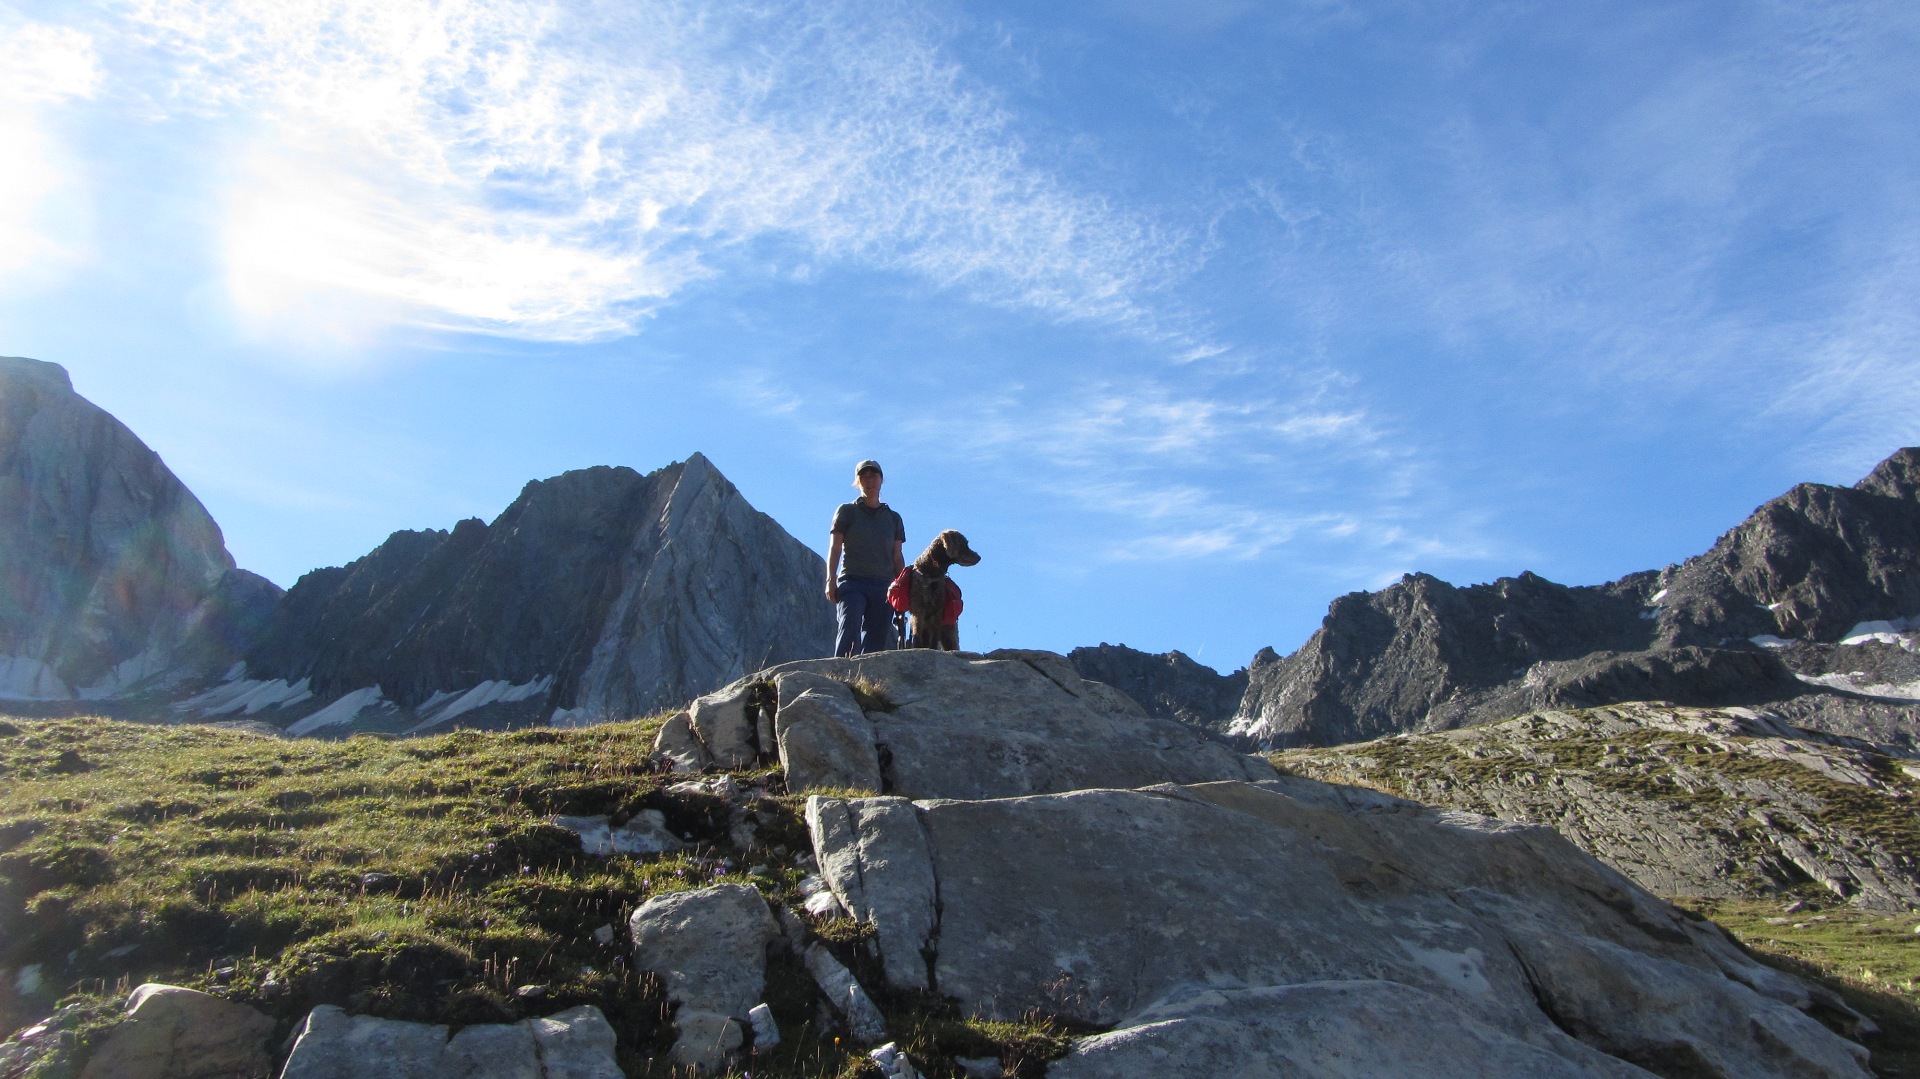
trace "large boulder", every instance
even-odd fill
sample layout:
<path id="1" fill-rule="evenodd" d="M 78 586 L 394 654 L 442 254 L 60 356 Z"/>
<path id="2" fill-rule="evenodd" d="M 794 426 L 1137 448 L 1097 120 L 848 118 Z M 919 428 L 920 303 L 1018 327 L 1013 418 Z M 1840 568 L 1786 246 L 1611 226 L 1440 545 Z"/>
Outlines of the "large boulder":
<path id="1" fill-rule="evenodd" d="M 1083 680 L 1062 655 L 1032 650 L 1002 650 L 987 654 L 899 649 L 852 658 L 800 661 L 779 665 L 750 678 L 778 686 L 776 725 L 790 789 L 863 788 L 911 797 L 996 798 L 1098 787 L 1131 787 L 1166 781 L 1257 780 L 1275 776 L 1270 765 L 1184 723 L 1146 715 L 1134 701 L 1102 684 Z M 867 695 L 864 713 L 844 684 L 859 684 Z"/>
<path id="2" fill-rule="evenodd" d="M 273 1072 L 268 1046 L 276 1022 L 252 1008 L 187 988 L 151 983 L 138 986 L 127 999 L 127 1018 L 110 1033 L 88 1061 L 81 1079 L 264 1079 Z"/>
<path id="3" fill-rule="evenodd" d="M 832 786 L 879 792 L 883 783 L 873 725 L 864 715 L 846 685 L 809 672 L 795 671 L 778 675 L 779 704 L 774 723 L 780 761 L 792 791 L 803 791 Z"/>
<path id="4" fill-rule="evenodd" d="M 448 1028 L 443 1025 L 425 1024 L 350 1014 L 333 1004 L 313 1008 L 302 1025 L 280 1079 L 436 1079 L 448 1045 Z"/>
<path id="5" fill-rule="evenodd" d="M 446 1026 L 351 1015 L 332 1005 L 316 1007 L 304 1021 L 279 1079 L 623 1079 L 616 1057 L 617 1034 L 597 1007 L 586 1005 L 513 1024 L 481 1024 L 464 1027 L 450 1039 Z"/>
<path id="6" fill-rule="evenodd" d="M 638 907 L 629 920 L 637 970 L 655 974 L 663 981 L 669 1001 L 679 1006 L 674 1018 L 678 1034 L 670 1054 L 675 1064 L 705 1071 L 720 1070 L 745 1042 L 749 1013 L 764 994 L 768 946 L 782 935 L 778 924 L 758 890 L 745 884 L 725 884 L 655 896 Z"/>
<path id="7" fill-rule="evenodd" d="M 1035 1011 L 1118 1030 L 1105 1041 L 1083 1043 L 1076 1074 L 1154 1074 L 1216 1073 L 1219 1054 L 1237 1046 L 1281 1076 L 1276 1059 L 1313 1060 L 1321 1075 L 1459 1075 L 1458 1051 L 1485 1051 L 1497 1074 L 1627 1076 L 1635 1064 L 1668 1075 L 1677 1061 L 1705 1076 L 1865 1078 L 1865 1051 L 1805 1016 L 1814 1001 L 1806 986 L 1747 958 L 1715 928 L 1678 912 L 1548 830 L 1427 808 L 1370 791 L 1285 779 L 1099 790 L 988 800 L 813 799 L 807 813 L 823 868 L 851 860 L 859 871 L 827 873 L 843 905 L 864 907 L 895 987 L 918 987 L 911 964 L 884 953 L 903 948 L 929 963 L 931 983 L 969 1012 L 1007 1020 Z M 880 879 L 931 878 L 939 900 L 930 928 L 918 888 L 876 888 L 868 875 L 868 850 L 886 851 Z M 1351 1072 L 1335 1071 L 1329 1052 L 1340 1028 L 1390 1039 L 1368 1047 Z M 924 836 L 924 864 L 913 865 L 907 806 Z M 1426 1028 L 1444 1016 L 1450 1028 L 1441 1036 Z M 1216 998 L 1224 990 L 1264 992 Z"/>

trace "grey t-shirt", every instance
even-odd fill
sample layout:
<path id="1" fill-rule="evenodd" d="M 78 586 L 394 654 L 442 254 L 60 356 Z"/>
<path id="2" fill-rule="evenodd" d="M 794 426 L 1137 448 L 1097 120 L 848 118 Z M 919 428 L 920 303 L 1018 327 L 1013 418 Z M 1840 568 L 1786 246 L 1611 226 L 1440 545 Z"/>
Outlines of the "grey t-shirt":
<path id="1" fill-rule="evenodd" d="M 830 531 L 841 536 L 844 556 L 839 576 L 888 580 L 894 576 L 893 553 L 895 543 L 905 541 L 903 519 L 884 502 L 872 509 L 857 500 L 836 507 Z"/>

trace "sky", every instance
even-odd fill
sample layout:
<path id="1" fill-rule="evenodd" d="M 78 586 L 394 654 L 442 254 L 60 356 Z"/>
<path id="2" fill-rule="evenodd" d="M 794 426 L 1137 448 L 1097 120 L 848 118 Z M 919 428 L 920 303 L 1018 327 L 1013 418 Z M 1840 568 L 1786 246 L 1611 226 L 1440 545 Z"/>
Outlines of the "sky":
<path id="1" fill-rule="evenodd" d="M 0 0 L 0 353 L 50 360 L 154 448 L 211 510 L 239 563 L 280 583 L 363 555 L 392 532 L 497 516 L 527 481 L 602 463 L 651 470 L 702 451 L 761 509 L 818 552 L 859 458 L 879 458 L 912 555 L 944 527 L 965 531 L 984 561 L 956 574 L 966 593 L 962 646 L 1177 648 L 1224 672 L 1307 639 L 1334 597 L 1424 571 L 1463 585 L 1529 570 L 1568 584 L 1596 583 L 1698 554 L 1762 502 L 1803 481 L 1850 484 L 1920 431 L 1920 6 L 1904 1 L 1703 3 L 1504 2 L 839 0 L 526 2 L 367 0 Z"/>

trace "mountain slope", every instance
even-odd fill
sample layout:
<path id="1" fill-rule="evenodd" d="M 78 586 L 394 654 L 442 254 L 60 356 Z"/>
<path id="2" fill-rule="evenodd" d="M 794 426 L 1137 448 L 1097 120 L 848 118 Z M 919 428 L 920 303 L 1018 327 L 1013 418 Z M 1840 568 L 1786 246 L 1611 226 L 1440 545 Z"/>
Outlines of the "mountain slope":
<path id="1" fill-rule="evenodd" d="M 1248 674 L 1243 670 L 1225 676 L 1176 650 L 1165 654 L 1146 653 L 1121 644 L 1075 648 L 1067 657 L 1081 677 L 1104 683 L 1124 692 L 1155 717 L 1175 719 L 1208 730 L 1222 731 L 1232 719 L 1246 690 Z"/>
<path id="2" fill-rule="evenodd" d="M 512 710 L 522 719 L 575 723 L 643 715 L 684 701 L 763 665 L 831 652 L 831 612 L 816 588 L 825 571 L 819 557 L 750 505 L 704 456 L 698 455 L 644 476 L 628 468 L 596 467 L 530 483 L 492 524 L 467 519 L 448 531 L 400 532 L 353 564 L 309 572 L 288 592 L 266 637 L 247 654 L 247 681 L 194 702 L 209 715 L 251 693 L 279 698 L 267 718 L 284 719 L 297 706 L 350 701 L 301 730 L 350 722 L 361 713 L 401 710 L 425 727 L 485 708 Z"/>
<path id="3" fill-rule="evenodd" d="M 1920 611 L 1920 448 L 1895 453 L 1852 489 L 1804 484 L 1765 504 L 1701 555 L 1663 571 L 1636 573 L 1601 586 L 1566 587 L 1531 574 L 1463 588 L 1417 573 L 1377 593 L 1353 593 L 1333 601 L 1319 631 L 1289 657 L 1263 650 L 1250 667 L 1248 689 L 1229 730 L 1271 746 L 1339 744 L 1410 730 L 1446 729 L 1501 718 L 1531 709 L 1659 699 L 1690 705 L 1782 704 L 1797 723 L 1907 746 L 1915 743 L 1920 673 L 1908 619 Z M 1864 642 L 1883 646 L 1873 657 L 1857 651 Z M 1874 669 L 1855 677 L 1863 659 Z"/>
<path id="4" fill-rule="evenodd" d="M 236 568 L 219 529 L 202 505 L 153 452 L 115 418 L 76 393 L 63 367 L 21 357 L 0 359 L 0 517 L 0 697 L 49 700 L 115 695 L 140 685 L 219 668 L 233 662 L 281 592 L 275 585 Z"/>
<path id="5" fill-rule="evenodd" d="M 1282 770 L 1329 782 L 1357 783 L 1422 802 L 1521 822 L 1549 825 L 1658 895 L 1724 898 L 1825 893 L 1866 909 L 1898 911 L 1920 908 L 1920 834 L 1910 806 L 1920 790 L 1920 769 L 1848 739 L 1797 729 L 1764 712 L 1635 703 L 1594 709 L 1535 712 L 1507 721 L 1460 730 L 1396 736 L 1362 744 L 1285 751 L 1272 757 Z"/>

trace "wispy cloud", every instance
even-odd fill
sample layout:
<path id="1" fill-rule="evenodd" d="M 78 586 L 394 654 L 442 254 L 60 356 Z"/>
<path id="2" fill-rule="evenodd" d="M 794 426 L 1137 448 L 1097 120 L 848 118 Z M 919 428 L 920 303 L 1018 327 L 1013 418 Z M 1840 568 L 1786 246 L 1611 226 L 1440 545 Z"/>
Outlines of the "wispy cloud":
<path id="1" fill-rule="evenodd" d="M 52 127 L 52 112 L 63 103 L 90 98 L 98 87 L 100 74 L 92 38 L 76 29 L 0 21 L 0 101 L 0 214 L 0 279 L 31 267 L 42 280 L 56 264 L 70 263 L 79 256 L 78 213 L 71 196 L 78 170 Z"/>
<path id="2" fill-rule="evenodd" d="M 564 342 L 630 333 L 656 306 L 712 273 L 727 249 L 764 238 L 798 243 L 815 256 L 908 273 L 984 301 L 1040 310 L 1053 317 L 1140 326 L 1149 320 L 1145 295 L 1182 269 L 1182 243 L 1147 218 L 1116 207 L 1036 164 L 993 93 L 968 81 L 912 5 L 881 0 L 834 3 L 587 3 L 355 0 L 287 0 L 268 5 L 191 0 L 128 0 L 110 26 L 124 95 L 145 95 L 160 113 L 210 119 L 227 132 L 226 257 L 232 292 L 242 310 L 269 321 L 319 307 L 321 323 L 338 314 L 336 299 L 375 324 L 394 319 Z"/>

